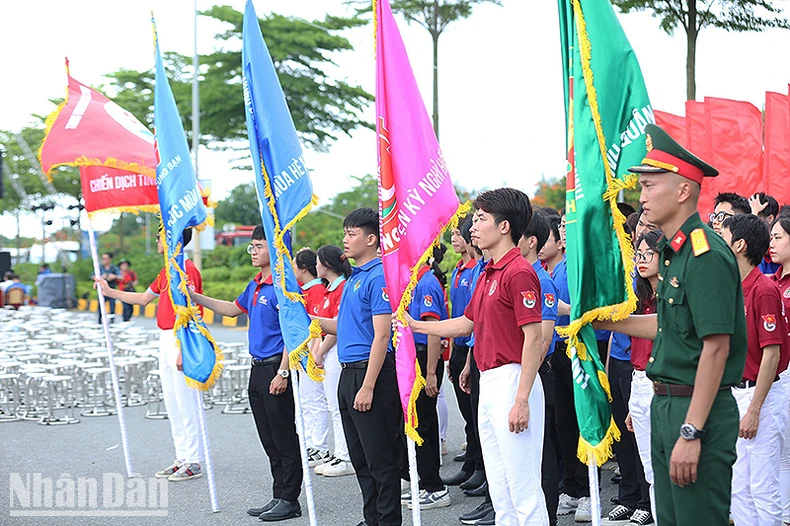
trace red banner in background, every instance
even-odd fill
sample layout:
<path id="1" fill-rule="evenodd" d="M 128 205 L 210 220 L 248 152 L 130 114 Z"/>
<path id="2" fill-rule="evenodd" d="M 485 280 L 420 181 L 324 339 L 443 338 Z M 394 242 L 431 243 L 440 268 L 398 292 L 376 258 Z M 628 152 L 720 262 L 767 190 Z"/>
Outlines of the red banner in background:
<path id="1" fill-rule="evenodd" d="M 682 147 L 687 147 L 686 128 L 686 119 L 684 116 L 680 116 L 657 110 L 655 110 L 654 113 L 657 125 L 659 126 L 677 141 Z"/>
<path id="2" fill-rule="evenodd" d="M 90 217 L 99 212 L 113 213 L 128 212 L 137 213 L 141 211 L 146 212 L 159 212 L 159 205 L 156 184 L 153 178 L 123 170 L 98 166 L 81 166 L 80 171 L 82 193 L 86 211 Z"/>
<path id="3" fill-rule="evenodd" d="M 790 202 L 790 96 L 783 95 L 778 93 L 766 92 L 764 137 L 765 153 L 763 177 L 763 191 L 775 197 L 780 204 Z"/>

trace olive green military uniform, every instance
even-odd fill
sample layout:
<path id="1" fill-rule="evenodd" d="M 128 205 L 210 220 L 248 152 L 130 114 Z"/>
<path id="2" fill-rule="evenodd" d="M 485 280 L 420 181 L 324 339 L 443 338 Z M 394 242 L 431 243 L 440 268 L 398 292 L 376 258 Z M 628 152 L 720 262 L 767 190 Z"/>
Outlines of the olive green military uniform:
<path id="1" fill-rule="evenodd" d="M 694 213 L 672 237 L 663 239 L 659 245 L 659 283 L 657 289 L 658 332 L 646 371 L 657 387 L 651 408 L 651 441 L 658 526 L 727 526 L 731 492 L 732 467 L 736 459 L 736 444 L 739 428 L 739 413 L 729 386 L 741 383 L 747 350 L 746 329 L 741 281 L 736 259 L 724 240 L 717 235 Z M 681 488 L 670 480 L 670 461 L 673 450 L 680 437 L 680 428 L 685 422 L 691 399 L 689 386 L 694 386 L 705 336 L 730 334 L 730 346 L 721 384 L 704 427 L 696 482 Z M 656 125 L 647 125 L 648 153 L 641 166 L 630 168 L 635 173 L 673 172 L 701 184 L 704 176 L 716 176 L 718 172 L 681 147 Z"/>
<path id="2" fill-rule="evenodd" d="M 657 292 L 658 333 L 647 369 L 648 376 L 652 381 L 693 387 L 705 335 L 730 334 L 730 351 L 723 375 L 722 386 L 736 385 L 741 381 L 746 355 L 746 327 L 740 277 L 735 258 L 727 244 L 694 214 L 670 242 L 664 238 L 660 244 L 659 281 Z M 652 435 L 651 440 L 658 522 L 661 526 L 690 525 L 727 525 L 731 493 L 732 467 L 736 459 L 736 445 L 739 427 L 739 412 L 729 388 L 718 392 L 704 428 L 697 482 L 682 488 L 671 482 L 669 472 L 671 454 L 679 436 L 679 429 L 685 421 L 691 397 L 653 396 L 651 417 Z M 709 249 L 695 257 L 691 239 L 693 231 L 696 239 L 705 236 Z"/>

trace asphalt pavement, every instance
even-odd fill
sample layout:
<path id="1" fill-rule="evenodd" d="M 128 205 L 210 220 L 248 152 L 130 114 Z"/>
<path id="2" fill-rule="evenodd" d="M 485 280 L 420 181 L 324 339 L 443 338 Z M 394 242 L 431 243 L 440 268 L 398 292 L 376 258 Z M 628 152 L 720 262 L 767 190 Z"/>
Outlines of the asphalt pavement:
<path id="1" fill-rule="evenodd" d="M 0 422 L 0 525 L 23 525 L 55 524 L 59 526 L 188 524 L 193 525 L 253 525 L 261 522 L 246 515 L 247 508 L 261 505 L 271 498 L 271 478 L 267 459 L 259 442 L 251 414 L 237 415 L 222 414 L 220 405 L 205 411 L 219 508 L 218 514 L 211 511 L 205 465 L 203 478 L 179 483 L 162 483 L 159 487 L 149 480 L 156 471 L 170 464 L 174 455 L 168 420 L 145 420 L 145 406 L 125 408 L 132 467 L 143 479 L 126 480 L 117 416 L 82 418 L 79 424 L 47 427 L 30 421 Z M 311 477 L 318 525 L 355 526 L 361 519 L 361 496 L 355 477 L 326 478 L 312 473 Z M 452 487 L 452 506 L 422 512 L 422 525 L 456 525 L 458 516 L 480 504 L 483 498 L 464 497 L 459 487 Z M 456 406 L 452 389 L 446 388 L 445 393 L 450 411 L 447 445 L 449 450 L 441 470 L 443 476 L 453 475 L 461 465 L 452 461 L 464 440 L 462 420 Z M 212 333 L 219 342 L 246 341 L 246 330 L 212 327 Z M 610 498 L 616 494 L 616 487 L 609 482 L 613 472 L 605 468 L 602 472 L 602 502 L 604 511 L 611 509 Z M 300 499 L 304 516 L 282 523 L 291 526 L 310 525 L 304 490 Z M 95 479 L 97 505 L 90 508 L 91 482 L 83 479 Z M 559 525 L 566 526 L 574 524 L 572 516 L 560 517 Z M 411 511 L 404 509 L 404 525 L 412 524 Z M 153 327 L 154 320 L 139 319 L 138 323 Z M 70 493 L 72 484 L 78 489 Z"/>

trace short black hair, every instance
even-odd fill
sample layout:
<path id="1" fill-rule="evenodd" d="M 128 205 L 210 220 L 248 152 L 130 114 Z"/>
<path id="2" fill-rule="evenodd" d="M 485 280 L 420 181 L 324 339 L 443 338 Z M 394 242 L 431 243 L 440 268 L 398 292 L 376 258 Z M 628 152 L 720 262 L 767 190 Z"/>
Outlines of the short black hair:
<path id="1" fill-rule="evenodd" d="M 108 256 L 111 260 L 114 257 L 112 252 L 104 252 L 103 251 L 102 256 Z"/>
<path id="2" fill-rule="evenodd" d="M 296 264 L 299 269 L 305 270 L 315 277 L 317 277 L 317 271 L 316 267 L 317 259 L 317 254 L 312 249 L 305 247 L 298 251 L 294 259 Z"/>
<path id="3" fill-rule="evenodd" d="M 561 239 L 559 231 L 560 219 L 559 217 L 551 216 L 547 218 L 547 224 L 550 234 L 553 234 L 555 242 L 559 242 Z M 548 241 L 548 235 L 547 238 Z"/>
<path id="4" fill-rule="evenodd" d="M 254 229 L 251 238 L 253 240 L 266 240 L 265 230 L 261 224 L 258 224 Z"/>
<path id="5" fill-rule="evenodd" d="M 537 241 L 536 250 L 539 252 L 545 244 L 549 236 L 549 228 L 548 219 L 543 214 L 535 213 L 532 217 L 523 235 L 524 238 L 535 237 Z"/>
<path id="6" fill-rule="evenodd" d="M 184 248 L 189 245 L 193 237 L 192 228 L 188 228 L 183 231 L 183 248 Z"/>
<path id="7" fill-rule="evenodd" d="M 343 228 L 359 228 L 367 235 L 376 235 L 376 244 L 378 247 L 380 242 L 379 221 L 378 213 L 371 208 L 367 207 L 361 207 L 349 212 L 345 217 L 343 223 Z"/>
<path id="8" fill-rule="evenodd" d="M 767 203 L 766 207 L 763 211 L 758 214 L 759 217 L 765 218 L 772 215 L 775 217 L 779 214 L 779 210 L 780 208 L 777 200 L 772 196 L 768 195 L 764 192 L 760 192 L 755 195 L 758 195 L 761 203 Z"/>
<path id="9" fill-rule="evenodd" d="M 777 218 L 781 216 L 790 216 L 790 205 L 782 205 L 778 213 L 775 217 L 776 218 Z"/>
<path id="10" fill-rule="evenodd" d="M 626 217 L 627 217 L 634 213 L 635 211 L 634 207 L 629 204 L 625 202 L 619 202 L 618 201 L 617 206 L 620 212 Z"/>
<path id="11" fill-rule="evenodd" d="M 769 247 L 770 241 L 770 233 L 767 225 L 757 216 L 750 214 L 741 214 L 731 217 L 729 217 L 723 222 L 722 227 L 728 229 L 732 235 L 731 244 L 742 239 L 747 243 L 746 257 L 750 264 L 757 267 L 761 262 Z"/>
<path id="12" fill-rule="evenodd" d="M 545 216 L 550 217 L 552 216 L 560 218 L 560 214 L 556 209 L 549 207 L 542 207 L 538 210 Z M 535 208 L 537 207 L 532 207 Z"/>
<path id="13" fill-rule="evenodd" d="M 471 244 L 471 234 L 472 218 L 467 218 L 461 225 L 459 229 L 461 236 L 467 244 Z"/>
<path id="14" fill-rule="evenodd" d="M 714 208 L 721 203 L 729 203 L 737 214 L 751 214 L 751 209 L 748 200 L 744 197 L 732 192 L 727 192 L 723 193 L 719 193 L 714 199 Z"/>
<path id="15" fill-rule="evenodd" d="M 513 243 L 517 245 L 532 217 L 532 209 L 529 198 L 524 192 L 511 188 L 500 188 L 482 193 L 474 201 L 474 208 L 483 211 L 492 215 L 497 225 L 504 221 L 508 221 L 510 225 L 510 233 Z"/>

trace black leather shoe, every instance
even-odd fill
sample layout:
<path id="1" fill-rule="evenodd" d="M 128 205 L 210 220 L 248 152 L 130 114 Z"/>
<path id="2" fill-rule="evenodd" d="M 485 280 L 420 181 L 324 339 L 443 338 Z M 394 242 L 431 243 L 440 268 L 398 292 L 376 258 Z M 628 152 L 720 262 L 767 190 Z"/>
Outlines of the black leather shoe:
<path id="1" fill-rule="evenodd" d="M 464 490 L 470 490 L 475 489 L 479 487 L 486 481 L 485 472 L 483 471 L 475 471 L 467 480 L 460 484 L 460 488 Z"/>
<path id="2" fill-rule="evenodd" d="M 491 502 L 483 502 L 474 509 L 458 517 L 460 523 L 468 525 L 474 525 L 479 520 L 488 516 L 489 513 L 493 511 L 493 506 Z"/>
<path id="3" fill-rule="evenodd" d="M 467 457 L 466 458 L 466 453 L 465 451 L 459 454 L 454 457 L 453 456 L 453 461 L 458 462 L 465 462 Z"/>
<path id="4" fill-rule="evenodd" d="M 267 522 L 272 522 L 285 520 L 301 516 L 301 509 L 299 503 L 296 501 L 291 501 L 279 500 L 277 504 L 272 508 L 259 516 L 259 520 Z"/>
<path id="5" fill-rule="evenodd" d="M 474 523 L 474 526 L 496 526 L 496 515 L 492 507 L 492 509 L 488 515 Z"/>
<path id="6" fill-rule="evenodd" d="M 487 482 L 483 482 L 483 484 L 477 488 L 469 490 L 464 490 L 464 495 L 471 497 L 480 497 L 485 496 L 488 488 Z"/>
<path id="7" fill-rule="evenodd" d="M 442 480 L 444 485 L 453 486 L 457 486 L 463 483 L 469 479 L 473 473 L 465 472 L 460 470 L 458 473 L 448 478 Z"/>
<path id="8" fill-rule="evenodd" d="M 248 515 L 252 516 L 257 517 L 273 508 L 279 501 L 279 499 L 272 499 L 262 507 L 258 508 L 251 508 L 247 510 Z"/>

